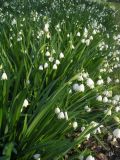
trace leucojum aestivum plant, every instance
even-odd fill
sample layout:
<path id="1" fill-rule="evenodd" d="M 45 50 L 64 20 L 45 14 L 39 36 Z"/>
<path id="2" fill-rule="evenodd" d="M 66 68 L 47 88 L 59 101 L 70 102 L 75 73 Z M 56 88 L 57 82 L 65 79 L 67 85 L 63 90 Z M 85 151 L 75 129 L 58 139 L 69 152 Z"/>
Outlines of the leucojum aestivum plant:
<path id="1" fill-rule="evenodd" d="M 105 5 L 94 2 L 78 0 L 71 0 L 67 1 L 63 0 L 30 0 L 22 1 L 11 0 L 13 1 L 0 1 L 0 160 L 7 160 L 64 160 L 78 159 L 95 160 L 98 153 L 88 148 L 81 147 L 84 142 L 89 142 L 91 139 L 106 150 L 107 150 L 106 144 L 103 140 L 104 134 L 109 141 L 117 141 L 120 137 L 120 60 L 120 41 L 119 26 L 117 25 L 116 16 L 117 12 Z"/>

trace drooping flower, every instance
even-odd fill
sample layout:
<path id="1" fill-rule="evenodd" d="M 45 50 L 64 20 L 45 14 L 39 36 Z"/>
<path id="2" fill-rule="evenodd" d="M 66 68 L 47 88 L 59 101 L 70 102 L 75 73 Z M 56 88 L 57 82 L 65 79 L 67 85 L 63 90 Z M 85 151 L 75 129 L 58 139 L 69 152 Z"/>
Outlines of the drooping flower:
<path id="1" fill-rule="evenodd" d="M 120 129 L 118 128 L 113 131 L 113 135 L 117 138 L 120 138 Z"/>
<path id="2" fill-rule="evenodd" d="M 86 82 L 87 86 L 92 89 L 94 88 L 94 81 L 90 78 L 88 78 Z"/>
<path id="3" fill-rule="evenodd" d="M 101 102 L 102 100 L 102 96 L 100 95 L 96 98 L 97 100 L 97 101 Z"/>
<path id="4" fill-rule="evenodd" d="M 80 32 L 77 32 L 77 36 L 80 37 Z"/>
<path id="5" fill-rule="evenodd" d="M 26 108 L 29 104 L 28 100 L 26 98 L 23 103 L 23 107 L 25 107 Z"/>
<path id="6" fill-rule="evenodd" d="M 60 59 L 64 58 L 64 54 L 61 52 L 59 56 Z"/>
<path id="7" fill-rule="evenodd" d="M 47 22 L 44 27 L 44 31 L 47 32 L 49 32 L 49 24 Z"/>
<path id="8" fill-rule="evenodd" d="M 106 97 L 103 98 L 103 103 L 107 103 L 108 102 L 108 98 Z"/>
<path id="9" fill-rule="evenodd" d="M 80 84 L 78 89 L 80 92 L 84 92 L 85 90 L 84 84 Z"/>
<path id="10" fill-rule="evenodd" d="M 33 158 L 36 160 L 40 160 L 40 154 L 37 154 L 33 155 Z"/>
<path id="11" fill-rule="evenodd" d="M 44 68 L 48 68 L 48 64 L 47 61 L 44 65 Z"/>
<path id="12" fill-rule="evenodd" d="M 65 112 L 65 119 L 68 120 L 68 114 L 69 113 Z"/>
<path id="13" fill-rule="evenodd" d="M 65 117 L 64 113 L 62 112 L 61 111 L 58 115 L 58 119 L 64 119 Z"/>
<path id="14" fill-rule="evenodd" d="M 111 116 L 112 112 L 111 113 L 111 108 L 110 110 L 109 108 L 104 111 L 104 112 L 107 116 Z"/>
<path id="15" fill-rule="evenodd" d="M 1 80 L 7 80 L 8 78 L 6 73 L 4 71 L 1 77 Z"/>
<path id="16" fill-rule="evenodd" d="M 92 156 L 90 155 L 85 159 L 88 160 L 94 160 L 96 159 Z"/>
<path id="17" fill-rule="evenodd" d="M 43 65 L 40 65 L 39 68 L 39 70 L 43 70 Z"/>
<path id="18" fill-rule="evenodd" d="M 60 113 L 60 108 L 58 107 L 56 108 L 55 109 L 55 113 L 58 114 Z"/>
<path id="19" fill-rule="evenodd" d="M 73 127 L 75 130 L 78 126 L 78 123 L 75 121 L 75 123 L 74 121 L 72 125 Z"/>
<path id="20" fill-rule="evenodd" d="M 54 71 L 55 70 L 57 69 L 57 65 L 55 63 L 53 66 Z"/>
<path id="21" fill-rule="evenodd" d="M 56 65 L 59 65 L 60 63 L 60 61 L 58 59 L 55 61 Z"/>

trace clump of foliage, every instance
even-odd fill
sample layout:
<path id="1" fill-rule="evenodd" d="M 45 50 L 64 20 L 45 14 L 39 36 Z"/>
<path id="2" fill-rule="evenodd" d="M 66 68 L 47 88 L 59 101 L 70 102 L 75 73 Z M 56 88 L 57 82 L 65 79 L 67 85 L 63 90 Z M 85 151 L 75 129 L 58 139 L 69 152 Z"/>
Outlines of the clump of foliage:
<path id="1" fill-rule="evenodd" d="M 0 77 L 1 75 L 0 85 L 0 159 L 5 160 L 30 160 L 34 159 L 38 160 L 67 159 L 80 159 L 82 156 L 94 159 L 98 154 L 89 149 L 79 147 L 86 141 L 93 139 L 106 150 L 108 149 L 103 141 L 104 134 L 111 138 L 120 138 L 119 132 L 120 116 L 120 71 L 120 53 L 119 48 L 120 42 L 119 27 L 115 19 L 116 12 L 106 6 L 93 2 L 78 0 L 61 1 L 51 0 L 33 0 L 19 1 L 14 0 L 1 2 L 0 15 Z M 74 156 L 69 154 L 72 150 L 76 151 Z M 112 131 L 117 128 L 118 130 Z"/>

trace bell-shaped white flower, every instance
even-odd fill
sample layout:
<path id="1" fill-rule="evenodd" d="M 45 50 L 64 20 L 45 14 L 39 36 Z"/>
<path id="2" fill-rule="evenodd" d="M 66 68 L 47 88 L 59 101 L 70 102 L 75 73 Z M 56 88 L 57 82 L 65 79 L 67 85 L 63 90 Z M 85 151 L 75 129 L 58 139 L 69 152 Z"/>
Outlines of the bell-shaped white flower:
<path id="1" fill-rule="evenodd" d="M 1 77 L 1 80 L 7 80 L 8 78 L 6 73 L 4 72 Z"/>
<path id="2" fill-rule="evenodd" d="M 100 95 L 96 98 L 98 100 L 96 101 L 102 102 L 102 96 Z"/>
<path id="3" fill-rule="evenodd" d="M 80 37 L 80 32 L 77 32 L 77 36 Z"/>
<path id="4" fill-rule="evenodd" d="M 37 154 L 33 155 L 33 158 L 36 160 L 40 160 L 40 154 Z"/>
<path id="5" fill-rule="evenodd" d="M 84 84 L 80 84 L 79 86 L 79 90 L 80 92 L 84 92 L 85 91 L 85 87 Z"/>
<path id="6" fill-rule="evenodd" d="M 116 112 L 119 112 L 120 110 L 120 106 L 116 106 L 115 109 Z"/>
<path id="7" fill-rule="evenodd" d="M 53 66 L 54 71 L 55 70 L 57 69 L 57 65 L 55 63 Z"/>
<path id="8" fill-rule="evenodd" d="M 53 62 L 54 61 L 54 57 L 49 57 L 49 62 Z"/>
<path id="9" fill-rule="evenodd" d="M 73 90 L 76 91 L 77 91 L 79 86 L 76 82 L 74 85 L 73 83 Z"/>
<path id="10" fill-rule="evenodd" d="M 59 56 L 60 59 L 64 58 L 64 54 L 61 52 Z"/>
<path id="11" fill-rule="evenodd" d="M 108 102 L 108 98 L 106 97 L 103 98 L 103 103 L 107 103 Z"/>
<path id="12" fill-rule="evenodd" d="M 43 65 L 40 65 L 39 68 L 39 70 L 43 70 Z"/>
<path id="13" fill-rule="evenodd" d="M 78 123 L 75 121 L 75 123 L 74 121 L 72 125 L 73 127 L 75 130 L 78 126 Z"/>
<path id="14" fill-rule="evenodd" d="M 90 78 L 88 78 L 86 82 L 87 86 L 92 89 L 94 88 L 94 81 Z"/>
<path id="15" fill-rule="evenodd" d="M 65 117 L 64 113 L 62 112 L 61 111 L 58 115 L 58 119 L 64 119 Z"/>
<path id="16" fill-rule="evenodd" d="M 120 95 L 115 95 L 113 98 L 114 100 L 119 101 L 120 99 Z"/>
<path id="17" fill-rule="evenodd" d="M 49 32 L 49 24 L 47 22 L 44 27 L 44 31 L 47 32 Z"/>
<path id="18" fill-rule="evenodd" d="M 97 81 L 97 85 L 101 85 L 105 82 L 101 79 Z"/>
<path id="19" fill-rule="evenodd" d="M 68 113 L 67 112 L 63 113 L 65 114 L 65 119 L 68 120 Z"/>
<path id="20" fill-rule="evenodd" d="M 96 159 L 92 156 L 90 155 L 85 159 L 88 160 L 94 160 Z"/>
<path id="21" fill-rule="evenodd" d="M 112 112 L 111 113 L 111 108 L 110 110 L 109 108 L 104 111 L 104 112 L 107 116 L 111 116 Z"/>
<path id="22" fill-rule="evenodd" d="M 47 61 L 44 65 L 44 68 L 48 68 L 48 64 Z"/>
<path id="23" fill-rule="evenodd" d="M 44 54 L 48 57 L 50 56 L 50 52 L 48 51 Z"/>
<path id="24" fill-rule="evenodd" d="M 60 61 L 58 59 L 55 61 L 56 65 L 59 65 L 60 63 Z"/>
<path id="25" fill-rule="evenodd" d="M 90 39 L 87 39 L 85 42 L 88 47 L 90 44 Z"/>
<path id="26" fill-rule="evenodd" d="M 60 108 L 58 107 L 56 108 L 55 109 L 55 113 L 58 114 L 60 113 Z"/>
<path id="27" fill-rule="evenodd" d="M 107 77 L 107 83 L 109 84 L 112 80 L 110 77 Z"/>
<path id="28" fill-rule="evenodd" d="M 118 128 L 114 130 L 113 133 L 114 137 L 119 138 L 120 138 L 120 129 Z"/>
<path id="29" fill-rule="evenodd" d="M 29 104 L 28 100 L 26 98 L 23 103 L 23 107 L 25 107 L 26 108 Z"/>

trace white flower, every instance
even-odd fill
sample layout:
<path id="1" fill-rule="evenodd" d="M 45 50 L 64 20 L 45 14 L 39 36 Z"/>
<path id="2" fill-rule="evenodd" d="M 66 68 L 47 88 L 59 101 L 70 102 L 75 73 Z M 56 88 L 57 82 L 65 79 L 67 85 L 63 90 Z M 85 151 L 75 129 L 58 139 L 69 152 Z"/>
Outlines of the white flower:
<path id="1" fill-rule="evenodd" d="M 39 68 L 39 70 L 43 70 L 43 65 L 40 65 Z"/>
<path id="2" fill-rule="evenodd" d="M 90 78 L 88 78 L 86 84 L 87 82 L 87 86 L 92 89 L 94 88 L 94 81 Z"/>
<path id="3" fill-rule="evenodd" d="M 120 82 L 119 79 L 116 79 L 115 82 L 118 83 Z"/>
<path id="4" fill-rule="evenodd" d="M 61 111 L 58 115 L 58 119 L 64 119 L 65 117 L 64 113 L 62 112 Z"/>
<path id="5" fill-rule="evenodd" d="M 49 24 L 47 22 L 44 27 L 44 31 L 47 32 L 49 32 Z"/>
<path id="6" fill-rule="evenodd" d="M 85 43 L 85 39 L 82 39 L 81 42 L 84 43 Z"/>
<path id="7" fill-rule="evenodd" d="M 49 61 L 52 62 L 54 61 L 54 57 L 49 57 Z"/>
<path id="8" fill-rule="evenodd" d="M 78 123 L 75 121 L 75 123 L 74 121 L 72 125 L 73 127 L 75 130 L 78 126 Z"/>
<path id="9" fill-rule="evenodd" d="M 60 59 L 64 58 L 64 54 L 61 52 L 59 56 Z"/>
<path id="10" fill-rule="evenodd" d="M 68 113 L 67 112 L 63 113 L 65 114 L 65 119 L 68 120 Z"/>
<path id="11" fill-rule="evenodd" d="M 88 47 L 90 44 L 90 39 L 87 39 L 85 42 Z"/>
<path id="12" fill-rule="evenodd" d="M 112 80 L 110 77 L 107 77 L 107 83 L 110 83 Z"/>
<path id="13" fill-rule="evenodd" d="M 55 63 L 53 66 L 54 71 L 55 70 L 57 69 L 57 65 Z"/>
<path id="14" fill-rule="evenodd" d="M 68 39 L 70 36 L 70 34 L 67 34 Z"/>
<path id="15" fill-rule="evenodd" d="M 84 92 L 85 89 L 84 84 L 80 84 L 78 88 L 78 91 L 83 92 Z"/>
<path id="16" fill-rule="evenodd" d="M 117 103 L 117 101 L 116 100 L 112 100 L 112 104 L 116 105 Z"/>
<path id="17" fill-rule="evenodd" d="M 97 85 L 101 85 L 105 82 L 101 79 L 97 81 Z"/>
<path id="18" fill-rule="evenodd" d="M 82 75 L 79 75 L 78 77 L 78 81 L 83 81 L 83 79 Z"/>
<path id="19" fill-rule="evenodd" d="M 48 63 L 45 63 L 44 66 L 44 68 L 48 68 Z"/>
<path id="20" fill-rule="evenodd" d="M 12 25 L 16 25 L 17 23 L 16 19 L 13 19 L 11 23 Z"/>
<path id="21" fill-rule="evenodd" d="M 94 160 L 96 159 L 92 156 L 90 155 L 85 159 L 88 160 Z"/>
<path id="22" fill-rule="evenodd" d="M 120 106 L 116 106 L 118 107 L 115 107 L 115 111 L 118 112 L 120 111 Z"/>
<path id="23" fill-rule="evenodd" d="M 82 133 L 85 129 L 85 127 L 81 127 L 81 128 Z"/>
<path id="24" fill-rule="evenodd" d="M 73 90 L 76 91 L 78 90 L 79 85 L 77 83 L 73 85 Z"/>
<path id="25" fill-rule="evenodd" d="M 68 93 L 71 94 L 72 92 L 71 88 Z"/>
<path id="26" fill-rule="evenodd" d="M 55 109 L 55 113 L 58 114 L 60 113 L 60 108 L 58 107 L 56 108 Z"/>
<path id="27" fill-rule="evenodd" d="M 50 52 L 48 50 L 45 55 L 48 57 L 50 56 Z"/>
<path id="28" fill-rule="evenodd" d="M 90 36 L 89 39 L 92 40 L 93 40 L 93 36 Z"/>
<path id="29" fill-rule="evenodd" d="M 120 129 L 116 128 L 118 129 L 116 129 L 113 131 L 113 135 L 117 138 L 120 138 Z"/>
<path id="30" fill-rule="evenodd" d="M 85 74 L 85 71 L 82 75 L 84 79 L 85 77 L 85 79 L 89 76 L 87 72 Z"/>
<path id="31" fill-rule="evenodd" d="M 48 31 L 46 35 L 48 39 L 51 37 L 49 32 Z"/>
<path id="32" fill-rule="evenodd" d="M 89 106 L 85 106 L 84 108 L 85 110 L 89 109 Z"/>
<path id="33" fill-rule="evenodd" d="M 95 35 L 96 34 L 96 30 L 93 30 L 93 34 Z"/>
<path id="34" fill-rule="evenodd" d="M 37 154 L 33 155 L 33 158 L 36 160 L 40 160 L 40 154 Z"/>
<path id="35" fill-rule="evenodd" d="M 6 73 L 4 72 L 1 77 L 1 80 L 7 80 L 8 78 Z"/>
<path id="36" fill-rule="evenodd" d="M 80 37 L 80 32 L 77 32 L 77 36 Z"/>
<path id="37" fill-rule="evenodd" d="M 25 107 L 26 108 L 29 104 L 28 100 L 26 98 L 23 103 L 23 107 Z"/>
<path id="38" fill-rule="evenodd" d="M 92 109 L 88 106 L 85 106 L 84 109 L 88 112 L 92 111 L 90 110 Z"/>
<path id="39" fill-rule="evenodd" d="M 106 109 L 104 112 L 107 116 L 111 116 L 112 112 L 111 113 L 111 109 Z"/>
<path id="40" fill-rule="evenodd" d="M 103 100 L 104 103 L 107 103 L 108 102 L 108 98 L 106 97 L 104 97 Z"/>
<path id="41" fill-rule="evenodd" d="M 83 160 L 84 158 L 83 154 L 82 156 L 81 154 L 78 158 L 79 160 Z"/>
<path id="42" fill-rule="evenodd" d="M 74 49 L 75 48 L 74 45 L 71 45 L 71 49 Z"/>
<path id="43" fill-rule="evenodd" d="M 58 59 L 54 62 L 58 65 L 60 64 L 60 61 Z"/>
<path id="44" fill-rule="evenodd" d="M 98 99 L 96 100 L 101 102 L 102 100 L 102 96 L 100 95 L 96 98 Z"/>
<path id="45" fill-rule="evenodd" d="M 115 95 L 113 98 L 114 100 L 119 101 L 120 100 L 120 96 L 119 95 Z"/>
<path id="46" fill-rule="evenodd" d="M 86 139 L 89 140 L 90 136 L 90 133 L 86 135 Z"/>

